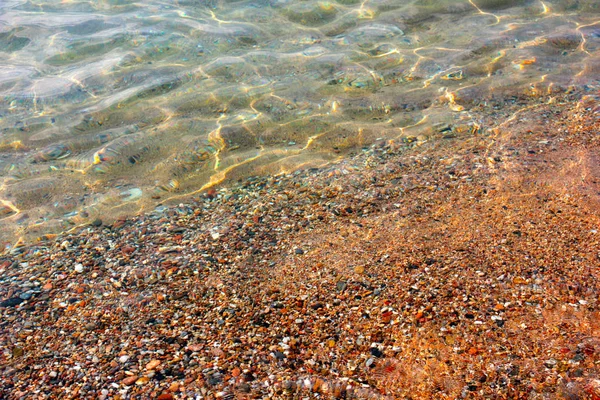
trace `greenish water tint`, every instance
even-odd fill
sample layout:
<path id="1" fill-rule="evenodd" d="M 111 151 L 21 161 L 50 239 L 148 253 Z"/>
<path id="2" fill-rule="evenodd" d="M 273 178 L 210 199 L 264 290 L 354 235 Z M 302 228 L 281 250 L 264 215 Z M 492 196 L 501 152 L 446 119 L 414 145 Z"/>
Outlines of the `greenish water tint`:
<path id="1" fill-rule="evenodd" d="M 364 0 L 310 1 L 285 0 L 241 1 L 229 0 L 135 1 L 123 0 L 79 1 L 3 0 L 0 7 L 0 238 L 11 243 L 19 236 L 37 237 L 98 219 L 108 219 L 154 207 L 159 202 L 182 199 L 213 184 L 254 174 L 270 174 L 327 163 L 380 139 L 426 141 L 449 132 L 476 133 L 482 128 L 476 116 L 487 104 L 520 96 L 545 96 L 574 87 L 597 88 L 600 72 L 600 3 L 596 0 Z"/>

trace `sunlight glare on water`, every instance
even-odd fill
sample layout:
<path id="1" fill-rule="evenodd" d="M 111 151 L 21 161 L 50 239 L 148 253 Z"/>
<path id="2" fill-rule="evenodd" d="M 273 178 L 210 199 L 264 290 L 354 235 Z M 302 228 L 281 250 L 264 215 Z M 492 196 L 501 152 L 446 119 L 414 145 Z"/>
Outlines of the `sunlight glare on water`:
<path id="1" fill-rule="evenodd" d="M 600 3 L 596 0 L 351 0 L 323 1 L 273 0 L 251 1 L 217 0 L 144 1 L 118 0 L 82 1 L 3 0 L 0 9 L 0 239 L 9 243 L 21 236 L 33 238 L 88 223 L 99 217 L 105 220 L 146 210 L 171 199 L 182 199 L 214 184 L 250 175 L 284 173 L 300 167 L 322 165 L 359 150 L 378 139 L 427 141 L 454 132 L 477 134 L 482 129 L 476 116 L 515 99 L 549 96 L 555 91 L 597 87 L 600 71 Z"/>

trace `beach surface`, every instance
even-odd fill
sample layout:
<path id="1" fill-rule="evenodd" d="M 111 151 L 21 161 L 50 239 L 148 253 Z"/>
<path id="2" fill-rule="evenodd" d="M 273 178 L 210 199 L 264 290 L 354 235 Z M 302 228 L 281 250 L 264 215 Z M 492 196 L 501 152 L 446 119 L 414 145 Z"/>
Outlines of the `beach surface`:
<path id="1" fill-rule="evenodd" d="M 600 241 L 600 126 L 597 93 L 562 93 L 550 98 L 521 99 L 487 114 L 480 131 L 448 132 L 430 136 L 380 141 L 335 164 L 274 176 L 245 178 L 234 184 L 214 187 L 181 205 L 166 205 L 136 217 L 109 222 L 97 220 L 91 225 L 30 246 L 15 246 L 0 258 L 0 399 L 188 399 L 402 398 L 421 399 L 600 399 L 599 245 Z"/>

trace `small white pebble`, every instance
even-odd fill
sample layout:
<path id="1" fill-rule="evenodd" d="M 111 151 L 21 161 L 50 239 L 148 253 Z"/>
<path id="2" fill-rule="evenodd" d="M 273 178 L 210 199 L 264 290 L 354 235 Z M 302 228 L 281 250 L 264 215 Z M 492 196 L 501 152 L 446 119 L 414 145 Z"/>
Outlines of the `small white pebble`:
<path id="1" fill-rule="evenodd" d="M 77 273 L 82 273 L 84 269 L 83 265 L 80 263 L 79 263 L 75 265 L 75 268 L 74 268 Z"/>
<path id="2" fill-rule="evenodd" d="M 119 357 L 119 362 L 124 363 L 128 361 L 129 357 L 128 355 L 124 355 Z"/>

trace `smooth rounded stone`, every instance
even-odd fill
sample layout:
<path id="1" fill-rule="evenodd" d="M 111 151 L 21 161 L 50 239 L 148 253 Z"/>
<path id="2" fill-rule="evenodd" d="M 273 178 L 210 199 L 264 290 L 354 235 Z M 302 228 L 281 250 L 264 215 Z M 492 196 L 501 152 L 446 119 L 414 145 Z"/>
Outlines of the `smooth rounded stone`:
<path id="1" fill-rule="evenodd" d="M 19 296 L 21 299 L 26 300 L 27 300 L 34 296 L 33 295 L 31 292 L 23 292 L 25 293 L 21 293 Z"/>
<path id="2" fill-rule="evenodd" d="M 126 363 L 129 359 L 130 357 L 127 355 L 123 355 L 119 357 L 119 362 L 122 363 Z"/>
<path id="3" fill-rule="evenodd" d="M 21 297 L 13 297 L 0 302 L 0 307 L 6 308 L 11 307 L 15 307 L 25 301 L 26 300 L 19 298 Z"/>
<path id="4" fill-rule="evenodd" d="M 358 266 L 354 267 L 354 272 L 358 274 L 363 274 L 365 271 L 365 267 L 363 266 Z"/>
<path id="5" fill-rule="evenodd" d="M 146 366 L 146 370 L 153 370 L 157 368 L 161 363 L 161 361 L 159 360 L 151 360 Z"/>
<path id="6" fill-rule="evenodd" d="M 134 384 L 138 379 L 138 376 L 134 375 L 127 377 L 120 382 L 126 386 L 130 386 Z"/>
<path id="7" fill-rule="evenodd" d="M 98 218 L 97 218 L 95 219 L 91 222 L 92 227 L 93 226 L 96 227 L 100 227 L 102 224 L 102 220 Z"/>
<path id="8" fill-rule="evenodd" d="M 84 268 L 82 264 L 78 263 L 79 264 L 76 264 L 74 268 L 75 272 L 80 273 L 82 273 L 84 270 Z"/>
<path id="9" fill-rule="evenodd" d="M 341 292 L 345 290 L 347 286 L 347 283 L 345 281 L 341 281 L 336 284 L 336 289 Z"/>

